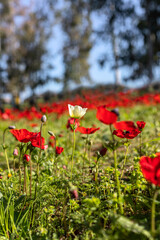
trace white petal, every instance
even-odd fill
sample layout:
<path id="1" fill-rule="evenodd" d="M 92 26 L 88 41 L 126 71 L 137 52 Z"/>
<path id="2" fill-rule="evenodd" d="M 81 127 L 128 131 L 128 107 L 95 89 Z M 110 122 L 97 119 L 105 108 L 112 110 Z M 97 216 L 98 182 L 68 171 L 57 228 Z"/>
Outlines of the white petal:
<path id="1" fill-rule="evenodd" d="M 71 118 L 73 116 L 74 106 L 73 106 L 69 104 L 68 103 L 69 114 Z"/>
<path id="2" fill-rule="evenodd" d="M 87 108 L 82 108 L 81 106 L 75 105 L 77 106 L 73 106 L 69 104 L 68 105 L 69 113 L 70 117 L 75 118 L 81 118 L 86 112 Z"/>
<path id="3" fill-rule="evenodd" d="M 87 110 L 87 108 L 83 108 L 81 112 L 81 117 L 84 116 Z"/>

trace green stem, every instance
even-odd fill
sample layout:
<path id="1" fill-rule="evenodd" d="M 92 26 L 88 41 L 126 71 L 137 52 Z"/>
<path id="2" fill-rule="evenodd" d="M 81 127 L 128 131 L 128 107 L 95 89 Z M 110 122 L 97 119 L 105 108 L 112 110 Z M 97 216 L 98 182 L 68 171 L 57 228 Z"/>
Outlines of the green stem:
<path id="1" fill-rule="evenodd" d="M 142 155 L 142 145 L 141 147 L 142 143 L 142 131 L 139 136 L 140 138 L 140 142 L 139 153 L 141 157 Z"/>
<path id="2" fill-rule="evenodd" d="M 35 199 L 37 198 L 37 191 L 39 180 L 39 164 L 41 156 L 42 139 L 41 137 L 42 133 L 43 122 L 42 121 L 40 128 L 40 148 L 37 164 L 37 178 L 35 186 L 34 200 Z M 31 226 L 33 226 L 34 222 L 34 217 L 35 205 L 35 201 L 33 204 L 33 207 L 31 215 Z"/>
<path id="3" fill-rule="evenodd" d="M 88 151 L 89 165 L 90 167 L 91 161 L 91 141 L 89 141 Z"/>
<path id="4" fill-rule="evenodd" d="M 117 186 L 118 198 L 119 201 L 117 202 L 119 202 L 120 212 L 122 215 L 123 213 L 122 198 L 121 193 L 119 179 L 117 169 L 117 155 L 115 150 L 113 151 L 114 155 L 114 160 L 115 174 L 116 182 Z"/>
<path id="5" fill-rule="evenodd" d="M 27 164 L 25 164 L 25 176 L 26 176 L 25 180 L 25 184 L 26 196 L 28 192 L 27 187 L 28 187 L 27 180 Z"/>
<path id="6" fill-rule="evenodd" d="M 37 181 L 35 185 L 34 200 L 36 200 L 37 196 L 37 192 L 39 177 L 39 162 L 37 162 Z M 34 221 L 35 207 L 36 201 L 34 201 L 32 210 L 31 211 L 31 227 L 33 227 Z"/>
<path id="7" fill-rule="evenodd" d="M 155 190 L 152 203 L 151 214 L 151 231 L 153 238 L 155 235 L 155 211 L 156 201 L 159 191 L 157 190 Z"/>
<path id="8" fill-rule="evenodd" d="M 3 135 L 3 146 L 5 154 L 6 161 L 7 163 L 8 172 L 10 175 L 10 171 L 9 162 L 6 149 L 5 142 L 5 134 L 8 128 L 8 127 L 4 130 Z"/>
<path id="9" fill-rule="evenodd" d="M 117 156 L 115 148 L 113 151 L 114 157 L 114 162 L 115 172 L 115 176 L 117 188 L 118 196 L 118 200 L 120 209 L 120 213 L 123 214 L 123 211 L 122 198 L 121 192 L 119 179 L 117 169 Z M 112 131 L 112 125 L 110 124 L 109 126 L 113 142 L 114 143 L 115 143 L 115 139 L 113 134 Z"/>
<path id="10" fill-rule="evenodd" d="M 73 161 L 75 150 L 75 128 L 73 131 L 73 145 L 72 152 L 71 165 L 71 178 L 72 180 L 73 168 Z"/>
<path id="11" fill-rule="evenodd" d="M 56 171 L 56 178 L 57 176 L 57 156 L 55 159 Z"/>
<path id="12" fill-rule="evenodd" d="M 126 150 L 124 161 L 122 168 L 122 171 L 120 179 L 122 179 L 125 165 L 127 160 L 128 151 L 129 149 L 129 145 L 127 145 Z"/>
<path id="13" fill-rule="evenodd" d="M 26 169 L 25 164 L 24 162 L 24 180 L 23 191 L 23 195 L 25 193 L 26 189 L 26 171 L 25 167 Z"/>
<path id="14" fill-rule="evenodd" d="M 32 162 L 30 158 L 30 199 L 32 196 Z"/>
<path id="15" fill-rule="evenodd" d="M 35 187 L 35 194 L 34 199 L 36 199 L 37 195 L 37 191 L 39 180 L 39 163 L 37 163 L 37 179 Z"/>
<path id="16" fill-rule="evenodd" d="M 35 188 L 35 194 L 34 199 L 36 199 L 37 195 L 37 191 L 39 180 L 39 164 L 41 156 L 41 152 L 42 148 L 41 150 L 42 144 L 42 137 L 41 139 L 42 131 L 43 123 L 41 123 L 40 130 L 40 148 L 37 164 L 37 178 Z"/>
<path id="17" fill-rule="evenodd" d="M 5 152 L 5 156 L 7 164 L 9 174 L 10 174 L 10 170 L 8 158 L 6 149 L 4 150 Z"/>
<path id="18" fill-rule="evenodd" d="M 8 128 L 6 128 L 3 133 L 3 144 L 5 144 L 5 134 Z"/>
<path id="19" fill-rule="evenodd" d="M 22 143 L 20 149 L 19 162 L 19 194 L 21 194 L 21 168 L 20 163 L 22 151 Z"/>
<path id="20" fill-rule="evenodd" d="M 42 137 L 41 139 L 42 131 L 43 123 L 41 123 L 40 130 L 40 149 L 39 153 L 38 162 L 39 162 L 41 156 L 41 152 L 42 148 L 41 150 L 42 144 Z"/>
<path id="21" fill-rule="evenodd" d="M 13 170 L 14 168 L 14 174 L 15 172 L 15 159 L 16 161 L 15 157 L 15 155 L 13 160 L 14 162 Z"/>
<path id="22" fill-rule="evenodd" d="M 37 165 L 37 179 L 39 182 L 39 162 Z"/>
<path id="23" fill-rule="evenodd" d="M 57 159 L 56 148 L 57 144 L 56 139 L 55 137 L 55 150 L 54 159 L 55 159 L 54 163 L 56 166 L 56 178 L 57 176 Z"/>
<path id="24" fill-rule="evenodd" d="M 99 167 L 99 158 L 97 156 L 96 167 L 95 180 L 97 186 L 98 181 L 98 177 Z"/>
<path id="25" fill-rule="evenodd" d="M 112 125 L 110 123 L 109 127 L 112 138 L 113 142 L 115 142 L 114 136 L 112 132 Z"/>
<path id="26" fill-rule="evenodd" d="M 85 161 L 87 150 L 88 134 L 85 142 L 85 148 L 83 158 L 83 164 L 82 171 L 82 175 L 84 175 L 84 167 Z"/>

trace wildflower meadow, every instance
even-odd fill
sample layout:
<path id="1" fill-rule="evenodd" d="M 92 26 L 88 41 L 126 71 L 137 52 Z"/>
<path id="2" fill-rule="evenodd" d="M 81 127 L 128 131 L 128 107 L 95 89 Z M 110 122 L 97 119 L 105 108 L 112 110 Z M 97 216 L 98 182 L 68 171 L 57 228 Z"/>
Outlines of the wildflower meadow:
<path id="1" fill-rule="evenodd" d="M 77 239 L 88 240 L 92 239 L 117 240 L 135 239 L 142 240 L 148 239 L 153 240 L 160 239 L 160 127 L 160 93 L 150 93 L 140 94 L 135 91 L 116 94 L 112 93 L 106 94 L 96 91 L 83 92 L 72 99 L 60 100 L 55 102 L 41 103 L 36 107 L 23 107 L 19 110 L 7 108 L 0 112 L 0 133 L 1 137 L 0 160 L 0 240 L 52 240 Z"/>

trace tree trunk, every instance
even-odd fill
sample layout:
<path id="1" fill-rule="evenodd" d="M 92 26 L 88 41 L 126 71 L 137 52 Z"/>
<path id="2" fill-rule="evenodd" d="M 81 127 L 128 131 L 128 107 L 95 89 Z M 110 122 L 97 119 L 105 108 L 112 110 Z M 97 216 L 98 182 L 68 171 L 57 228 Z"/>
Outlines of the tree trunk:
<path id="1" fill-rule="evenodd" d="M 149 15 L 150 7 L 150 2 L 148 1 L 146 1 L 146 12 L 147 18 L 148 28 L 149 32 L 147 38 L 147 47 L 148 63 L 148 70 L 149 86 L 153 80 L 153 46 L 154 36 L 151 31 L 152 31 L 151 20 Z"/>
<path id="2" fill-rule="evenodd" d="M 115 88 L 117 88 L 117 87 L 120 83 L 120 75 L 118 63 L 118 51 L 117 46 L 116 37 L 113 30 L 112 31 L 112 41 L 113 53 L 115 65 Z"/>

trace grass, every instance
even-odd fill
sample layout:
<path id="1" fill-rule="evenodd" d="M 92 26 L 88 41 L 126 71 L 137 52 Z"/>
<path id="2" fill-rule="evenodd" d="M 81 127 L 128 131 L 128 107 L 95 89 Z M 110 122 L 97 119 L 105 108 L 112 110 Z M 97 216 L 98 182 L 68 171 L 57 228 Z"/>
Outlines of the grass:
<path id="1" fill-rule="evenodd" d="M 74 239 L 107 239 L 112 240 L 121 239 L 159 239 L 160 229 L 159 211 L 160 209 L 160 200 L 158 195 L 156 202 L 156 232 L 154 236 L 151 232 L 151 206 L 155 187 L 144 179 L 139 165 L 140 153 L 140 140 L 139 136 L 129 142 L 128 154 L 126 155 L 127 145 L 125 140 L 115 137 L 115 148 L 117 155 L 117 172 L 120 183 L 121 198 L 118 193 L 115 176 L 115 170 L 113 150 L 113 141 L 111 136 L 109 127 L 96 119 L 96 112 L 89 110 L 81 121 L 81 125 L 85 127 L 91 127 L 95 125 L 101 129 L 88 137 L 76 131 L 76 144 L 73 162 L 73 175 L 71 179 L 71 164 L 73 140 L 73 133 L 66 128 L 68 117 L 67 113 L 59 119 L 53 114 L 47 116 L 47 121 L 42 130 L 42 135 L 45 139 L 47 144 L 49 137 L 48 131 L 52 131 L 56 135 L 57 141 L 57 146 L 63 146 L 64 150 L 55 160 L 55 154 L 54 149 L 50 147 L 39 155 L 40 148 L 36 148 L 31 152 L 32 172 L 30 170 L 30 166 L 28 163 L 26 173 L 27 195 L 23 188 L 24 181 L 23 162 L 21 158 L 21 185 L 22 191 L 19 193 L 19 180 L 18 157 L 15 159 L 16 163 L 16 168 L 13 172 L 14 162 L 13 151 L 15 147 L 19 148 L 20 144 L 7 130 L 5 140 L 12 176 L 11 178 L 7 178 L 8 172 L 3 148 L 1 145 L 0 154 L 1 158 L 0 171 L 3 177 L 0 181 L 0 240 L 7 239 L 27 240 Z M 151 156 L 160 151 L 159 141 L 160 125 L 160 115 L 159 106 L 140 106 L 124 109 L 120 107 L 120 120 L 130 120 L 135 121 L 142 120 L 146 122 L 146 126 L 143 131 L 142 136 L 141 155 Z M 15 125 L 17 129 L 25 128 L 30 131 L 39 131 L 41 122 L 37 120 L 35 121 L 39 126 L 34 129 L 30 127 L 30 122 L 23 119 L 17 122 L 5 121 L 1 121 L 0 127 L 1 139 L 4 129 L 10 125 Z M 99 152 L 102 147 L 107 147 L 107 153 L 102 157 L 99 156 Z M 29 191 L 30 180 L 32 175 L 32 192 L 30 197 Z M 122 167 L 126 156 L 126 162 L 122 177 Z M 39 166 L 39 177 L 37 182 L 37 162 Z M 122 215 L 119 208 L 122 204 L 124 212 Z M 24 152 L 26 147 L 24 143 Z"/>

